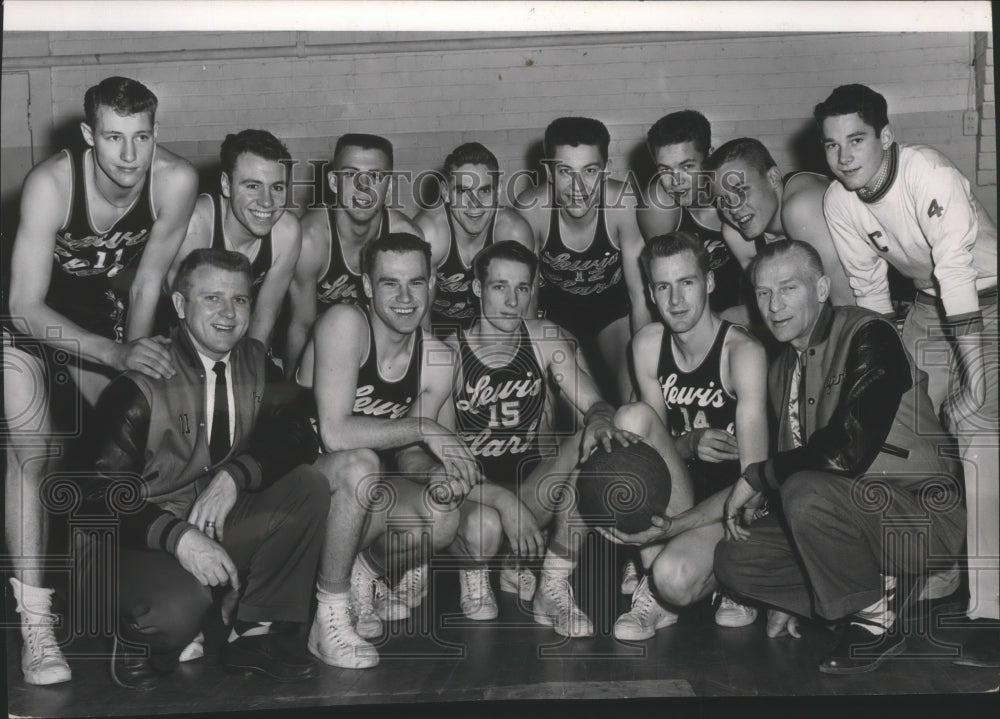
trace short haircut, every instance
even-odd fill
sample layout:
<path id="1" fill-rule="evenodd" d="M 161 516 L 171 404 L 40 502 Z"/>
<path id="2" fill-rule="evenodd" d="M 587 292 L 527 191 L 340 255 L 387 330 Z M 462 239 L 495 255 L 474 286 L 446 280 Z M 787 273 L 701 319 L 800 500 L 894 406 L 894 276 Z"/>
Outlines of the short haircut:
<path id="1" fill-rule="evenodd" d="M 264 130 L 247 129 L 235 134 L 228 134 L 221 145 L 220 158 L 222 170 L 231 177 L 239 156 L 245 153 L 250 153 L 271 161 L 291 160 L 291 156 L 286 146 L 272 134 Z"/>
<path id="2" fill-rule="evenodd" d="M 415 235 L 407 232 L 395 232 L 383 237 L 378 237 L 365 245 L 362 250 L 361 261 L 362 273 L 371 277 L 371 272 L 375 265 L 378 253 L 393 252 L 401 253 L 410 252 L 418 252 L 424 257 L 428 276 L 430 275 L 431 259 L 431 247 L 426 241 Z"/>
<path id="3" fill-rule="evenodd" d="M 761 264 L 766 261 L 783 257 L 790 254 L 797 253 L 803 261 L 802 264 L 817 280 L 825 274 L 821 258 L 818 252 L 812 245 L 800 240 L 785 239 L 769 243 L 759 250 L 748 266 L 746 272 L 751 281 L 752 285 L 756 286 L 756 278 L 758 270 Z"/>
<path id="4" fill-rule="evenodd" d="M 103 80 L 86 91 L 84 99 L 84 106 L 86 121 L 91 128 L 95 127 L 98 107 L 103 106 L 111 108 L 115 113 L 122 116 L 149 113 L 151 120 L 155 120 L 155 116 L 158 105 L 158 99 L 145 85 L 129 78 L 114 76 Z"/>
<path id="5" fill-rule="evenodd" d="M 734 160 L 743 160 L 752 168 L 762 175 L 772 168 L 776 167 L 776 163 L 767 149 L 759 140 L 751 138 L 739 138 L 726 142 L 709 157 L 705 164 L 705 171 L 717 171 L 723 165 Z"/>
<path id="6" fill-rule="evenodd" d="M 691 142 L 703 158 L 707 158 L 711 145 L 711 127 L 709 121 L 699 112 L 692 110 L 682 110 L 661 117 L 649 130 L 647 134 L 647 147 L 651 155 L 655 155 L 656 151 L 665 146 Z"/>
<path id="7" fill-rule="evenodd" d="M 490 262 L 494 260 L 507 260 L 521 263 L 529 266 L 531 282 L 534 281 L 538 266 L 538 259 L 536 255 L 523 245 L 512 240 L 505 240 L 497 242 L 485 247 L 477 253 L 472 262 L 474 277 L 481 282 L 485 282 Z"/>
<path id="8" fill-rule="evenodd" d="M 670 257 L 689 251 L 693 253 L 697 262 L 697 266 L 703 277 L 707 277 L 708 273 L 711 269 L 709 254 L 701 240 L 695 233 L 684 231 L 676 231 L 651 238 L 641 251 L 640 258 L 647 280 L 651 281 L 651 267 L 653 259 Z"/>
<path id="9" fill-rule="evenodd" d="M 490 150 L 480 143 L 476 142 L 469 142 L 456 147 L 447 157 L 444 164 L 445 174 L 450 178 L 455 170 L 462 165 L 485 165 L 489 171 L 495 173 L 499 173 L 499 163 L 497 158 Z"/>
<path id="10" fill-rule="evenodd" d="M 610 142 L 610 135 L 605 125 L 599 120 L 581 117 L 560 117 L 550 123 L 544 132 L 544 147 L 546 155 L 551 159 L 556 146 L 565 145 L 576 147 L 582 145 L 598 146 L 603 161 L 607 161 Z"/>
<path id="11" fill-rule="evenodd" d="M 344 149 L 348 147 L 354 147 L 366 150 L 377 150 L 385 154 L 389 162 L 389 169 L 392 169 L 394 160 L 393 147 L 392 143 L 387 139 L 381 136 L 371 134 L 357 133 L 348 133 L 338 138 L 334 151 L 334 163 L 336 164 L 339 156 Z"/>
<path id="12" fill-rule="evenodd" d="M 823 121 L 829 117 L 853 114 L 858 114 L 864 123 L 874 128 L 877 135 L 888 123 L 888 109 L 885 97 L 879 93 L 864 85 L 858 84 L 850 84 L 837 87 L 826 100 L 816 105 L 813 112 L 815 120 L 821 131 Z"/>
<path id="13" fill-rule="evenodd" d="M 187 297 L 187 293 L 191 286 L 190 277 L 199 267 L 208 266 L 234 273 L 241 273 L 246 276 L 249 288 L 252 278 L 251 262 L 246 256 L 238 252 L 217 248 L 198 248 L 190 252 L 181 263 L 174 281 L 174 291 L 178 292 Z"/>

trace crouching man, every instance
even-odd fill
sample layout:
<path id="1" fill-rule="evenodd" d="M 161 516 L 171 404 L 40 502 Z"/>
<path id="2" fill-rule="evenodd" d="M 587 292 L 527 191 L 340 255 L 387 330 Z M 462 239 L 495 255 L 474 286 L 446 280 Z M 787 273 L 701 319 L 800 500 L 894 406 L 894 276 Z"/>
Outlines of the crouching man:
<path id="1" fill-rule="evenodd" d="M 318 446 L 307 418 L 297 415 L 278 369 L 268 362 L 263 343 L 246 337 L 251 309 L 251 276 L 249 260 L 236 252 L 198 248 L 179 266 L 172 300 L 180 321 L 168 348 L 177 374 L 156 380 L 131 370 L 114 380 L 99 400 L 95 471 L 86 482 L 85 497 L 91 508 L 116 511 L 118 526 L 118 629 L 112 659 L 112 679 L 122 687 L 145 689 L 176 666 L 182 651 L 198 634 L 204 618 L 223 587 L 239 592 L 239 604 L 220 658 L 227 669 L 259 673 L 284 683 L 316 676 L 316 665 L 304 650 L 272 630 L 272 624 L 306 623 L 330 496 L 326 478 L 312 466 Z"/>
<path id="2" fill-rule="evenodd" d="M 926 396 L 927 375 L 915 366 L 891 323 L 873 312 L 859 308 L 829 306 L 830 282 L 816 249 L 801 241 L 783 240 L 762 247 L 748 269 L 758 306 L 769 331 L 785 346 L 768 370 L 768 397 L 776 419 L 777 450 L 768 460 L 749 464 L 724 504 L 727 539 L 716 547 L 716 578 L 734 593 L 778 608 L 769 615 L 768 634 L 797 633 L 795 616 L 816 617 L 842 625 L 842 639 L 820 665 L 821 672 L 850 674 L 874 670 L 883 660 L 906 649 L 898 615 L 901 601 L 927 580 L 918 550 L 936 559 L 956 557 L 964 540 L 965 520 L 957 462 L 943 451 L 945 436 Z M 740 525 L 741 508 L 759 490 L 780 496 L 780 509 L 748 528 Z"/>

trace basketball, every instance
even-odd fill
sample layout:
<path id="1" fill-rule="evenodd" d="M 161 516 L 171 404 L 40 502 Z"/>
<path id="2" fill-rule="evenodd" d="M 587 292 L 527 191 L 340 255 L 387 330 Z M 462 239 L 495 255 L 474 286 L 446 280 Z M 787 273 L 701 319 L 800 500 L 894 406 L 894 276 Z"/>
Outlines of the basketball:
<path id="1" fill-rule="evenodd" d="M 577 483 L 579 513 L 586 523 L 602 524 L 612 519 L 619 530 L 628 533 L 639 532 L 651 526 L 651 516 L 664 513 L 671 497 L 671 480 L 668 468 L 660 455 L 648 444 L 639 443 L 626 446 L 614 444 L 611 453 L 606 452 L 599 446 L 581 467 Z"/>

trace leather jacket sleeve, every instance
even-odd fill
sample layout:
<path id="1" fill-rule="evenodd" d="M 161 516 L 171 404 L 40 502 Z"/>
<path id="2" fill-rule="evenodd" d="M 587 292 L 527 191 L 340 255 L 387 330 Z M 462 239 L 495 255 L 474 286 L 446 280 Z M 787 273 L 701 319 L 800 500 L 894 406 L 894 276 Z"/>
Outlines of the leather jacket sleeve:
<path id="1" fill-rule="evenodd" d="M 270 360 L 266 360 L 266 383 L 260 409 L 251 437 L 248 450 L 225 463 L 219 469 L 228 471 L 235 479 L 239 489 L 255 492 L 266 488 L 297 466 L 314 462 L 318 454 L 318 439 L 298 397 L 299 389 L 295 383 L 285 379 L 282 373 Z"/>
<path id="2" fill-rule="evenodd" d="M 112 513 L 118 521 L 120 542 L 123 547 L 158 549 L 173 552 L 181 535 L 193 526 L 146 500 L 148 493 L 142 476 L 150 421 L 150 405 L 140 389 L 128 376 L 119 376 L 101 394 L 96 408 L 95 437 L 90 449 L 93 472 L 85 479 L 84 502 L 93 512 L 101 514 Z"/>
<path id="3" fill-rule="evenodd" d="M 845 384 L 840 403 L 827 425 L 813 432 L 802 447 L 778 453 L 771 458 L 747 468 L 747 480 L 757 489 L 768 487 L 775 489 L 791 475 L 802 470 L 819 470 L 854 478 L 863 474 L 877 457 L 890 431 L 903 395 L 912 385 L 911 369 L 901 341 L 894 328 L 887 322 L 872 320 L 854 334 L 845 369 Z"/>

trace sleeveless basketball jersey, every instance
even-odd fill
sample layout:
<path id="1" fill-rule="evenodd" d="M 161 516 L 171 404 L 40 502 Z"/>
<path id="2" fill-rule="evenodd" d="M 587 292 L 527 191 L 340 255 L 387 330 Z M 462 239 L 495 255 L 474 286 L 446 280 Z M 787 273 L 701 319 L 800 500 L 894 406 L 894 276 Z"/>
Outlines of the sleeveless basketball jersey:
<path id="1" fill-rule="evenodd" d="M 700 365 L 688 372 L 680 370 L 675 360 L 670 331 L 664 330 L 657 370 L 657 375 L 666 409 L 667 423 L 673 437 L 677 437 L 699 428 L 713 428 L 735 433 L 736 399 L 724 389 L 720 371 L 723 346 L 732 324 L 723 320 L 712 346 Z M 693 457 L 689 462 L 695 484 L 696 497 L 698 501 L 735 481 L 739 475 L 739 463 L 734 460 L 717 463 L 705 462 Z"/>
<path id="2" fill-rule="evenodd" d="M 473 272 L 471 265 L 466 265 L 461 257 L 455 236 L 454 223 L 450 210 L 446 206 L 446 213 L 449 230 L 449 248 L 447 256 L 436 272 L 435 295 L 432 311 L 432 323 L 436 326 L 441 326 L 453 329 L 457 326 L 467 330 L 472 325 L 477 315 L 478 301 L 472 291 Z M 483 249 L 493 244 L 498 209 L 488 227 Z"/>
<path id="3" fill-rule="evenodd" d="M 742 270 L 738 262 L 732 257 L 723 238 L 722 231 L 709 228 L 699 222 L 697 218 L 688 208 L 684 207 L 681 212 L 681 219 L 678 230 L 694 234 L 699 238 L 709 255 L 710 269 L 714 272 L 715 288 L 710 297 L 710 307 L 713 311 L 720 312 L 741 302 L 741 284 Z"/>
<path id="4" fill-rule="evenodd" d="M 413 338 L 410 358 L 406 371 L 399 380 L 388 380 L 383 377 L 378 366 L 377 348 L 370 318 L 365 314 L 369 328 L 369 347 L 367 357 L 358 372 L 354 406 L 352 410 L 352 416 L 368 416 L 389 419 L 397 419 L 406 415 L 419 394 L 422 356 L 422 328 L 418 327 Z"/>
<path id="5" fill-rule="evenodd" d="M 540 257 L 540 269 L 541 280 L 539 305 L 550 319 L 578 336 L 583 333 L 595 334 L 615 320 L 629 314 L 629 299 L 624 277 L 621 250 L 613 244 L 606 225 L 605 192 L 602 186 L 594 238 L 586 248 L 579 251 L 568 248 L 562 241 L 559 226 L 559 208 L 553 200 L 548 231 Z"/>
<path id="6" fill-rule="evenodd" d="M 272 232 L 268 232 L 266 236 L 262 237 L 257 251 L 251 262 L 251 274 L 252 278 L 251 291 L 252 298 L 256 299 L 265 277 L 273 262 Z M 211 244 L 212 249 L 226 249 L 223 230 L 222 196 L 214 196 L 213 201 L 214 219 Z"/>
<path id="7" fill-rule="evenodd" d="M 90 218 L 85 179 L 85 161 L 91 149 L 79 155 L 63 150 L 70 162 L 72 180 L 69 219 L 56 234 L 52 271 L 46 304 L 86 330 L 116 341 L 124 341 L 128 296 L 142 253 L 149 238 L 155 218 L 152 201 L 152 162 L 143 181 L 143 186 L 129 210 L 109 228 L 102 230 L 95 228 Z"/>
<path id="8" fill-rule="evenodd" d="M 458 332 L 463 383 L 452 392 L 455 408 L 457 434 L 468 446 L 472 455 L 478 460 L 485 476 L 493 482 L 509 486 L 517 483 L 519 473 L 523 479 L 530 471 L 531 466 L 541 458 L 538 437 L 545 404 L 546 376 L 535 355 L 526 326 L 521 322 L 515 354 L 507 364 L 491 368 L 479 358 L 469 344 L 464 330 Z"/>
<path id="9" fill-rule="evenodd" d="M 344 255 L 336 223 L 336 208 L 331 207 L 327 209 L 327 215 L 331 241 L 327 268 L 317 284 L 317 316 L 332 306 L 340 303 L 360 303 L 365 301 L 361 273 L 351 269 Z M 382 240 L 388 236 L 390 223 L 387 209 L 383 208 L 377 237 Z"/>

